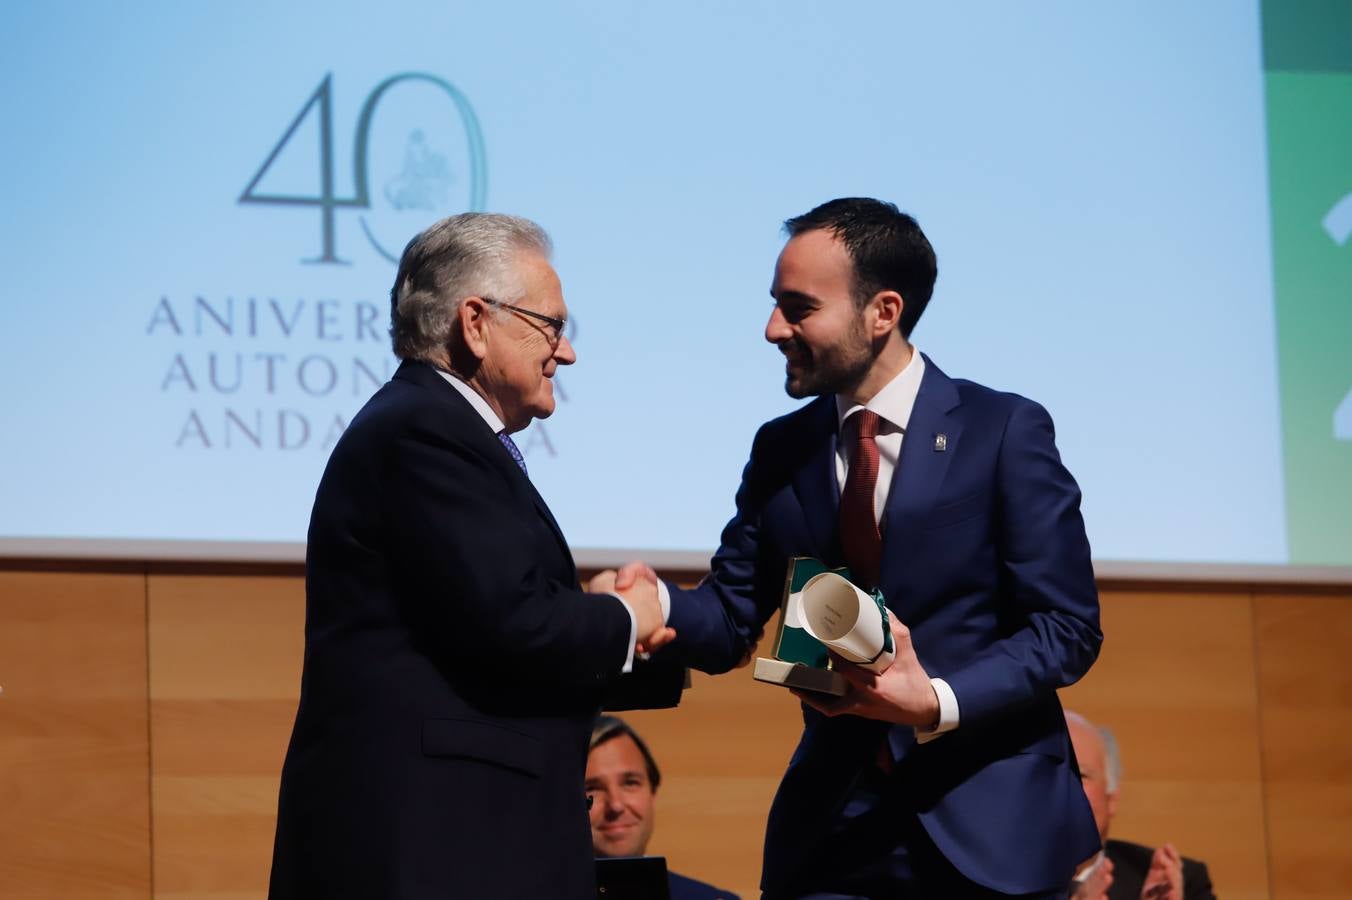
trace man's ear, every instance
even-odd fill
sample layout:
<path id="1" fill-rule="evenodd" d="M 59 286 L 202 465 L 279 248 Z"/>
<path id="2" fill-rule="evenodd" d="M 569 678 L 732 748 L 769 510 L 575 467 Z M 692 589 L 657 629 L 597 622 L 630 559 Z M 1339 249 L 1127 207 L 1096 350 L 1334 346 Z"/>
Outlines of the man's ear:
<path id="1" fill-rule="evenodd" d="M 457 308 L 456 313 L 460 327 L 460 331 L 464 347 L 479 361 L 484 360 L 488 354 L 487 333 L 491 312 L 486 303 L 479 297 L 468 297 L 463 299 Z"/>
<path id="2" fill-rule="evenodd" d="M 1115 817 L 1117 808 L 1118 795 L 1117 791 L 1106 792 L 1106 803 L 1109 822 Z"/>
<path id="3" fill-rule="evenodd" d="M 871 301 L 877 313 L 872 326 L 873 338 L 885 337 L 898 328 L 900 317 L 904 308 L 904 300 L 898 292 L 887 290 L 875 294 Z"/>

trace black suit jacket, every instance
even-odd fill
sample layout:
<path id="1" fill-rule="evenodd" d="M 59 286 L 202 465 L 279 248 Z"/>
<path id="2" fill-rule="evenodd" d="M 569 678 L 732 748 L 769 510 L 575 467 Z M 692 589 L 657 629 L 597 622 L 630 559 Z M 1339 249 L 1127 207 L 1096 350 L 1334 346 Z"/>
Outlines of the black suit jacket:
<path id="1" fill-rule="evenodd" d="M 1153 856 L 1154 849 L 1134 843 L 1110 839 L 1105 845 L 1105 854 L 1113 864 L 1112 883 L 1108 892 L 1109 900 L 1138 900 Z M 1205 863 L 1184 857 L 1183 862 L 1184 900 L 1216 900 Z"/>
<path id="2" fill-rule="evenodd" d="M 306 642 L 300 704 L 282 775 L 270 897 L 370 900 L 502 897 L 593 898 L 595 893 L 593 859 L 583 781 L 590 728 L 627 652 L 631 620 L 619 601 L 581 593 L 570 551 L 546 504 L 479 415 L 432 367 L 406 361 L 356 416 L 334 449 L 317 492 L 308 538 Z"/>

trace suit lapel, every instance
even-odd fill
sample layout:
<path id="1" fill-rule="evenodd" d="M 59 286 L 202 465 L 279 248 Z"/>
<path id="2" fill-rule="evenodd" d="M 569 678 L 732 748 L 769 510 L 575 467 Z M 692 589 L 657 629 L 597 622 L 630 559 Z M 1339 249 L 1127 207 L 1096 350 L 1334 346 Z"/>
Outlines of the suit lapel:
<path id="1" fill-rule="evenodd" d="M 519 479 L 518 485 L 523 485 L 537 511 L 555 537 L 572 572 L 571 580 L 576 582 L 576 570 L 570 549 L 558 524 L 541 495 L 478 412 L 431 366 L 417 361 L 403 361 L 393 377 L 418 383 L 443 399 L 464 421 L 461 434 L 467 442 L 480 444 L 480 450 L 488 459 L 497 461 L 510 479 Z"/>
<path id="2" fill-rule="evenodd" d="M 517 468 L 520 475 L 526 481 L 537 511 L 549 526 L 574 572 L 575 579 L 575 565 L 572 558 L 570 549 L 560 527 L 540 494 L 525 473 L 521 473 L 513 460 L 513 467 Z"/>
<path id="3" fill-rule="evenodd" d="M 950 462 L 957 450 L 962 429 L 961 420 L 951 413 L 961 403 L 955 384 L 925 356 L 926 370 L 903 438 L 901 453 L 889 490 L 883 523 L 883 551 L 879 581 L 886 587 L 895 584 L 906 570 L 910 550 L 934 503 Z"/>
<path id="4" fill-rule="evenodd" d="M 838 528 L 839 490 L 836 469 L 837 421 L 834 399 L 828 395 L 815 400 L 800 440 L 803 447 L 811 448 L 793 476 L 793 489 L 801 506 L 816 558 L 828 563 L 840 558 Z"/>

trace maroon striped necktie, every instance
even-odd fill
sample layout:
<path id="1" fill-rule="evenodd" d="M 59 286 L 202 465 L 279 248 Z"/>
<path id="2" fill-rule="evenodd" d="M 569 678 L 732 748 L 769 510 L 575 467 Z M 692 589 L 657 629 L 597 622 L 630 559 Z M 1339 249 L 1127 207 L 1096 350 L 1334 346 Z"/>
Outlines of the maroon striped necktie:
<path id="1" fill-rule="evenodd" d="M 879 454 L 875 439 L 881 420 L 877 413 L 866 409 L 851 417 L 856 429 L 854 450 L 840 502 L 840 531 L 843 553 L 856 582 L 869 589 L 876 587 L 879 575 L 882 543 L 874 508 L 874 494 L 879 471 Z"/>

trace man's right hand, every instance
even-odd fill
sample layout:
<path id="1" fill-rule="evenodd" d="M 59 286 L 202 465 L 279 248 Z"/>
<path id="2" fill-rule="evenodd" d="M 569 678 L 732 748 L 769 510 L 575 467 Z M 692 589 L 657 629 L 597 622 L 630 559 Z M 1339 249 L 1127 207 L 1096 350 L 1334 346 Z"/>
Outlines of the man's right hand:
<path id="1" fill-rule="evenodd" d="M 641 561 L 634 561 L 625 565 L 617 572 L 609 570 L 599 574 L 597 578 L 606 577 L 608 586 L 603 590 L 612 591 L 619 587 L 628 587 L 639 581 L 646 579 L 656 583 L 658 576 L 651 566 Z M 734 668 L 742 668 L 750 664 L 754 658 L 759 642 L 764 638 L 764 628 L 761 628 L 753 641 Z M 595 592 L 598 588 L 594 586 L 590 589 Z M 593 578 L 593 586 L 597 583 Z"/>
<path id="2" fill-rule="evenodd" d="M 636 650 L 641 653 L 651 653 L 671 642 L 676 636 L 675 630 L 666 626 L 659 598 L 656 573 L 645 563 L 633 561 L 620 568 L 611 590 L 625 599 L 633 608 L 637 621 L 638 644 Z"/>
<path id="3" fill-rule="evenodd" d="M 590 593 L 596 593 L 607 594 L 615 592 L 615 587 L 617 574 L 615 570 L 604 570 L 593 576 L 588 582 L 585 590 Z"/>
<path id="4" fill-rule="evenodd" d="M 651 581 L 654 585 L 658 582 L 658 577 L 654 569 L 645 562 L 636 560 L 625 564 L 615 573 L 614 586 L 620 589 L 626 589 L 641 580 Z"/>

